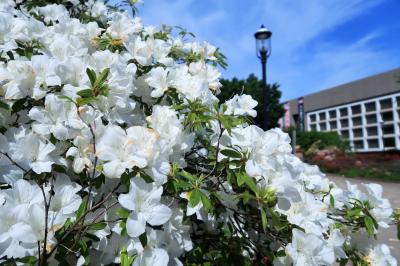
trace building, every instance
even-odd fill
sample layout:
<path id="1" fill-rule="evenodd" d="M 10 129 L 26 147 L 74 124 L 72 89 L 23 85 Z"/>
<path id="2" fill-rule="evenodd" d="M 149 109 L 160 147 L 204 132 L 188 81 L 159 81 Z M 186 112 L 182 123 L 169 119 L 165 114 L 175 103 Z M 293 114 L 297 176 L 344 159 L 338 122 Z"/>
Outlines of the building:
<path id="1" fill-rule="evenodd" d="M 391 150 L 400 150 L 400 67 L 393 70 L 321 91 L 296 99 L 284 103 L 285 109 L 285 115 L 281 120 L 281 126 L 285 128 L 296 126 L 301 130 L 312 131 L 334 131 L 341 135 L 343 138 L 348 140 L 352 149 L 358 152 L 371 152 Z"/>

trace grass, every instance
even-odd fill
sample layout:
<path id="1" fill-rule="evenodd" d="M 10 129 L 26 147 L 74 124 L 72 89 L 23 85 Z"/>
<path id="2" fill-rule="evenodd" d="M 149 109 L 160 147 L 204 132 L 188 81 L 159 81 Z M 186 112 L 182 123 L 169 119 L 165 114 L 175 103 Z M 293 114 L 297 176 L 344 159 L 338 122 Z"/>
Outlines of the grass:
<path id="1" fill-rule="evenodd" d="M 349 168 L 351 169 L 346 169 L 341 171 L 340 174 L 341 174 L 347 177 L 363 177 L 371 179 L 381 180 L 388 181 L 396 181 L 400 182 L 400 171 L 393 170 L 391 171 L 382 169 L 372 168 Z"/>

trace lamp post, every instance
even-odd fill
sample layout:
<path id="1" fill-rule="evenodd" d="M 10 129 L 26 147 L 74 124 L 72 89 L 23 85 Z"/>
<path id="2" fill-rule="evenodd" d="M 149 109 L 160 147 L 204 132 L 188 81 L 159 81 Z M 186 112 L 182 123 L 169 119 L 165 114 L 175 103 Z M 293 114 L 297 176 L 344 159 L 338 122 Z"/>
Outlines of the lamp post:
<path id="1" fill-rule="evenodd" d="M 272 32 L 263 26 L 262 24 L 260 28 L 254 35 L 256 40 L 256 53 L 258 58 L 260 58 L 262 65 L 262 71 L 263 93 L 263 129 L 268 131 L 269 127 L 268 111 L 269 111 L 268 105 L 268 101 L 267 97 L 268 97 L 267 89 L 266 66 L 267 60 L 271 53 L 271 40 Z"/>

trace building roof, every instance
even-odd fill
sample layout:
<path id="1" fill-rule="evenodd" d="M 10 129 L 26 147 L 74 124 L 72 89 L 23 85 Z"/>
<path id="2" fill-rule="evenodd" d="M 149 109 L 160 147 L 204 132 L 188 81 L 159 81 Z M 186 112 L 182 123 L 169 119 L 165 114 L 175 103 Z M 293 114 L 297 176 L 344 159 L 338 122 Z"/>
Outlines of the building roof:
<path id="1" fill-rule="evenodd" d="M 396 69 L 361 79 L 314 93 L 304 96 L 304 108 L 305 112 L 308 112 L 344 104 L 388 94 L 400 91 L 400 68 L 396 68 Z M 290 110 L 291 114 L 297 114 L 297 98 L 287 101 L 290 105 Z"/>

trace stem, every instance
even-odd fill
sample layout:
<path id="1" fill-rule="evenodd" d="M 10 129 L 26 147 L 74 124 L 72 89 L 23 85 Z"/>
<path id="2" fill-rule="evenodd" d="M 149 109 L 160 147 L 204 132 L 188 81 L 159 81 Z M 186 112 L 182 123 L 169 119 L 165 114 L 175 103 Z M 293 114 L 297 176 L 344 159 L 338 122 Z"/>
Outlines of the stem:
<path id="1" fill-rule="evenodd" d="M 4 155 L 7 159 L 11 161 L 11 163 L 12 163 L 19 168 L 25 173 L 29 172 L 26 170 L 20 165 L 16 162 L 6 153 L 0 152 L 0 154 Z"/>
<path id="2" fill-rule="evenodd" d="M 220 140 L 223 134 L 224 130 L 222 127 L 220 120 L 218 118 L 218 122 L 220 131 L 218 138 L 218 140 L 216 148 L 216 158 L 215 169 L 218 169 L 218 158 L 220 147 Z"/>
<path id="3" fill-rule="evenodd" d="M 41 265 L 41 254 L 40 241 L 37 242 L 38 248 L 38 265 Z"/>
<path id="4" fill-rule="evenodd" d="M 73 232 L 74 232 L 75 226 L 82 222 L 85 218 L 87 214 L 98 209 L 99 208 L 106 202 L 119 187 L 121 184 L 120 182 L 112 191 L 108 193 L 104 199 L 99 202 L 90 209 L 86 211 L 85 212 L 80 218 L 76 220 L 76 221 L 71 227 L 66 234 L 65 233 L 59 242 L 57 242 L 57 243 L 48 254 L 48 256 L 51 256 L 60 244 L 62 244 L 69 235 Z"/>
<path id="5" fill-rule="evenodd" d="M 47 265 L 47 260 L 48 256 L 47 251 L 47 247 L 48 229 L 48 219 L 49 209 L 52 197 L 54 192 L 53 189 L 53 184 L 51 184 L 50 196 L 49 197 L 48 202 L 47 200 L 45 191 L 43 185 L 45 184 L 42 184 L 42 186 L 40 186 L 44 200 L 45 206 L 45 221 L 44 242 L 42 258 L 41 262 L 42 263 L 38 265 Z M 40 249 L 40 245 L 39 243 L 39 247 Z"/>

